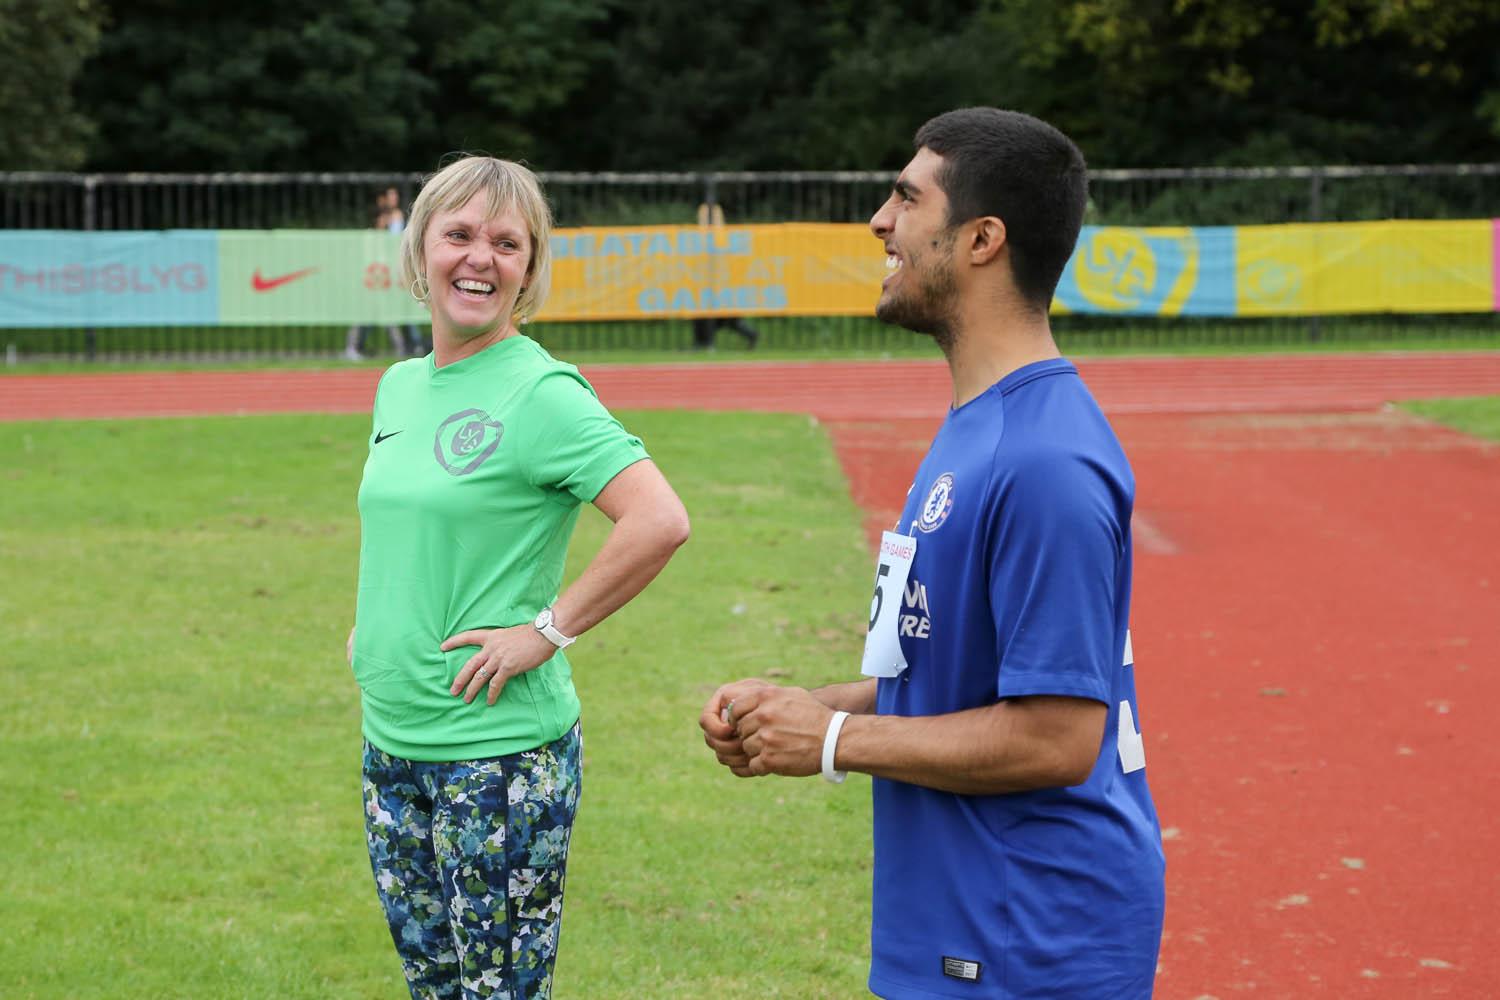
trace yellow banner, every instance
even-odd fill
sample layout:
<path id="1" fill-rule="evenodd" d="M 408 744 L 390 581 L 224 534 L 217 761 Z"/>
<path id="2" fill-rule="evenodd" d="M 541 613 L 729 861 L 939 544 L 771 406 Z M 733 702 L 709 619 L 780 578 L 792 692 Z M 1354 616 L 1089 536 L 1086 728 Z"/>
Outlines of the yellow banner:
<path id="1" fill-rule="evenodd" d="M 884 249 L 867 228 L 857 225 L 817 224 L 779 224 L 717 227 L 675 226 L 563 229 L 553 232 L 553 288 L 540 320 L 632 319 L 682 316 L 827 315 L 872 315 L 884 272 Z"/>
<path id="2" fill-rule="evenodd" d="M 1487 219 L 1178 228 L 1085 227 L 1059 284 L 1052 311 L 1129 315 L 1265 316 L 1385 312 L 1487 312 L 1500 304 L 1495 246 L 1500 242 L 1500 224 Z M 628 227 L 555 231 L 553 292 L 541 319 L 561 320 L 754 315 L 872 315 L 884 269 L 883 249 L 863 224 L 776 224 L 772 225 Z"/>
<path id="3" fill-rule="evenodd" d="M 1237 314 L 1246 316 L 1388 312 L 1485 312 L 1493 308 L 1495 297 L 1493 269 L 1493 228 L 1490 220 L 1410 221 L 1244 226 L 1235 228 Z"/>

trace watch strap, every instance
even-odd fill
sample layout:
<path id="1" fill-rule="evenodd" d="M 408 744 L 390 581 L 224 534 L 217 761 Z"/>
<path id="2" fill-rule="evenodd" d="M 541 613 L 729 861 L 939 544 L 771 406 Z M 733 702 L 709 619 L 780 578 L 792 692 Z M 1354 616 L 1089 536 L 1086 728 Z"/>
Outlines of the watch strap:
<path id="1" fill-rule="evenodd" d="M 559 649 L 563 649 L 576 642 L 576 637 L 567 636 L 555 627 L 549 617 L 547 623 L 538 627 L 539 632 Z"/>

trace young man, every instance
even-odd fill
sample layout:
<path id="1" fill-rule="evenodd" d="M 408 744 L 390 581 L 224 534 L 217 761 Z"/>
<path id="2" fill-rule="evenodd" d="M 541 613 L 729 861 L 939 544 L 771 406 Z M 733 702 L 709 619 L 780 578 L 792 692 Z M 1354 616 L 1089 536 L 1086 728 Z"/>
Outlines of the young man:
<path id="1" fill-rule="evenodd" d="M 917 473 L 899 522 L 882 540 L 861 681 L 808 691 L 749 680 L 725 685 L 708 701 L 700 721 L 707 743 L 736 775 L 822 775 L 836 781 L 849 769 L 874 775 L 874 904 L 870 990 L 886 998 L 1145 1000 L 1152 991 L 1165 903 L 1160 830 L 1146 782 L 1129 635 L 1133 476 L 1116 437 L 1072 365 L 1060 357 L 1048 324 L 1048 304 L 1078 236 L 1086 198 L 1086 167 L 1076 146 L 1052 126 L 1020 113 L 973 107 L 940 115 L 917 131 L 914 155 L 870 225 L 889 257 L 876 316 L 934 338 L 951 366 L 953 406 Z"/>

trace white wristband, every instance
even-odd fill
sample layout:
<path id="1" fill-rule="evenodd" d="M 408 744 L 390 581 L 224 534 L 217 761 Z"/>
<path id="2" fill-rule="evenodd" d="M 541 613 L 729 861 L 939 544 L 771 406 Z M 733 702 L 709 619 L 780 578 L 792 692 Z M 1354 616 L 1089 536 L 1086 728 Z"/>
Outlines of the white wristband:
<path id="1" fill-rule="evenodd" d="M 824 779 L 832 783 L 842 783 L 846 776 L 846 771 L 834 769 L 835 753 L 838 737 L 844 722 L 850 714 L 845 711 L 836 711 L 831 718 L 825 737 L 822 754 L 822 775 Z"/>

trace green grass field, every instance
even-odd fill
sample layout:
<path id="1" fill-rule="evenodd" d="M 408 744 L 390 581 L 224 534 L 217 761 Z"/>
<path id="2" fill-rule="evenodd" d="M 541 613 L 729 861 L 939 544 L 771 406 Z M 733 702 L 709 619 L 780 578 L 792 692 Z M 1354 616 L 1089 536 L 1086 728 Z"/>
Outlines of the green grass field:
<path id="1" fill-rule="evenodd" d="M 9 998 L 392 998 L 407 995 L 372 885 L 361 832 L 358 694 L 342 655 L 354 597 L 358 528 L 353 499 L 363 457 L 367 417 L 273 417 L 0 425 L 0 635 L 0 696 L 6 707 L 0 742 L 7 807 L 0 812 L 0 993 Z M 855 675 L 870 568 L 857 517 L 824 434 L 806 418 L 720 414 L 621 414 L 645 440 L 693 513 L 694 537 L 649 591 L 574 647 L 586 738 L 585 792 L 573 841 L 557 998 L 845 997 L 861 993 L 866 969 L 870 850 L 868 780 L 734 780 L 706 752 L 694 720 L 718 682 L 754 674 L 810 685 Z M 607 522 L 590 508 L 580 523 L 569 573 L 601 543 Z"/>
<path id="2" fill-rule="evenodd" d="M 1409 411 L 1479 437 L 1500 441 L 1500 397 L 1479 397 L 1458 399 L 1415 401 L 1403 404 Z"/>

